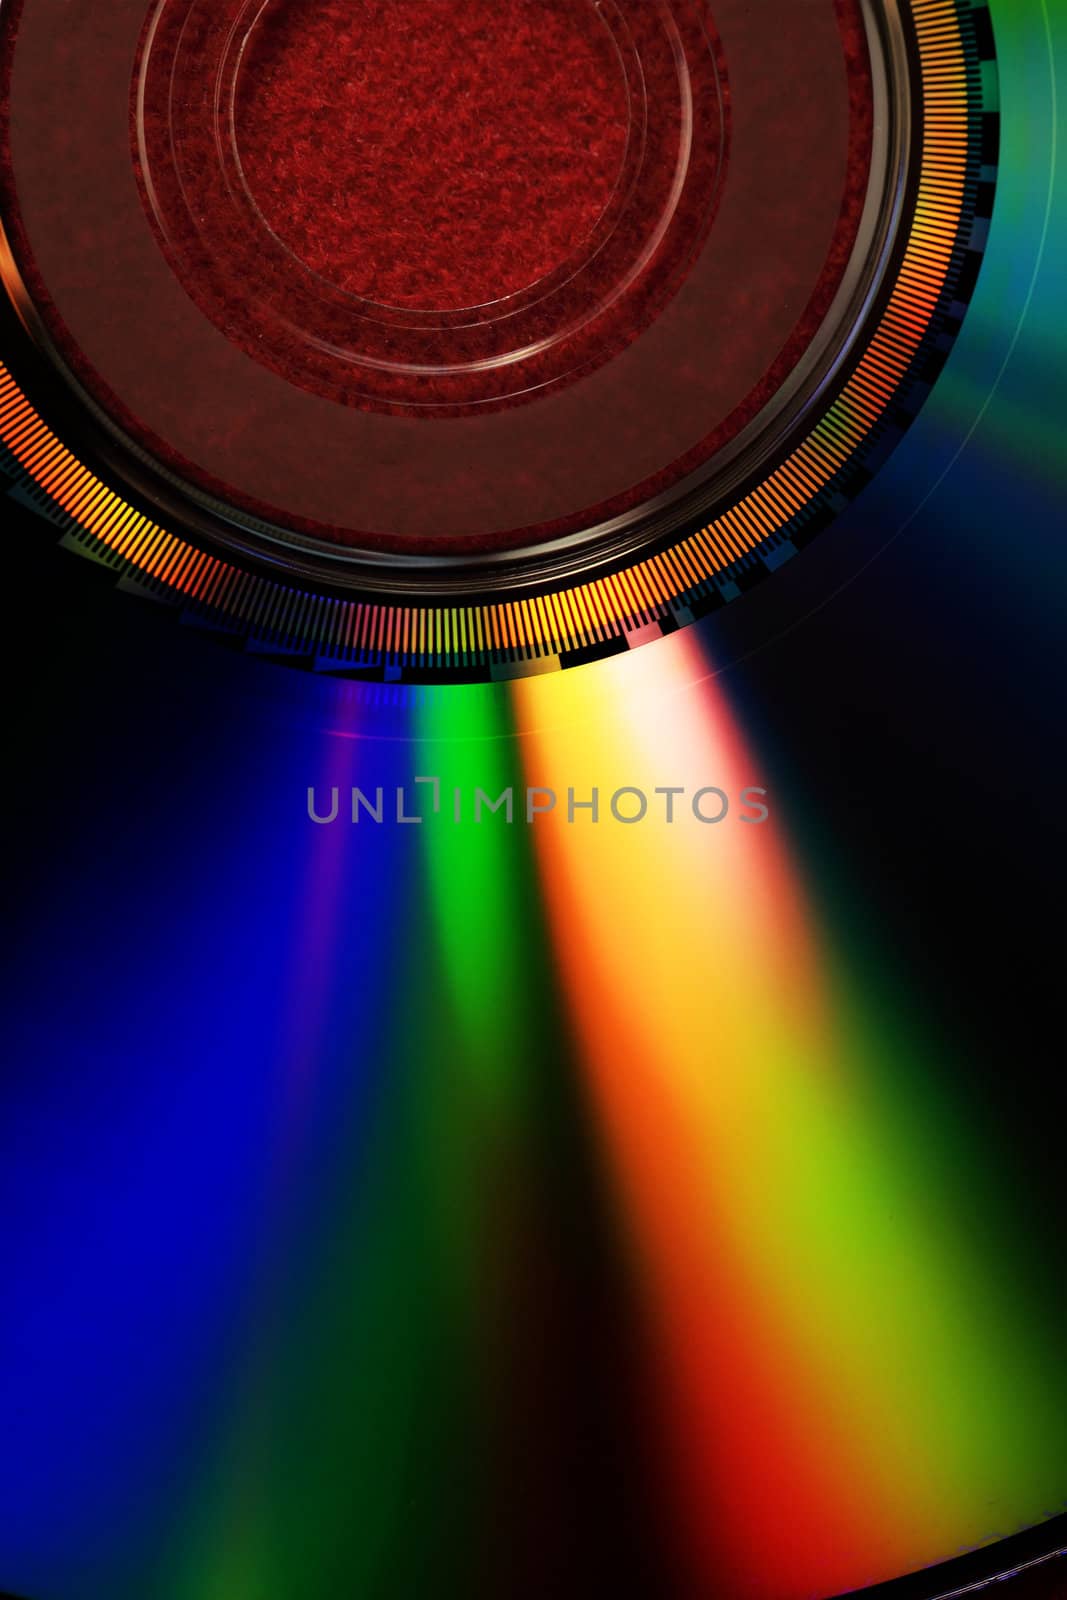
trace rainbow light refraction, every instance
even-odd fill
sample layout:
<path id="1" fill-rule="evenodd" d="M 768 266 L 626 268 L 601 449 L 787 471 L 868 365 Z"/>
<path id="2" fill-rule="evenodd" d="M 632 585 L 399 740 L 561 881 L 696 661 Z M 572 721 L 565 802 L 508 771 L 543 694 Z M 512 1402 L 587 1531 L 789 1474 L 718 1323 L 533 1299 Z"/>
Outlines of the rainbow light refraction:
<path id="1" fill-rule="evenodd" d="M 545 817 L 537 834 L 561 978 L 583 1042 L 586 1087 L 612 1167 L 662 1394 L 664 1463 L 678 1490 L 697 1591 L 780 1600 L 846 1590 L 936 1558 L 963 1525 L 991 1536 L 1019 1525 L 1028 1503 L 1055 1503 L 1063 1452 L 1062 1416 L 1048 1405 L 1065 1387 L 1051 1331 L 1028 1308 L 1012 1270 L 988 1268 L 978 1152 L 968 1148 L 967 1106 L 945 1103 L 917 1015 L 894 1015 L 853 957 L 866 938 L 860 918 L 852 935 L 822 926 L 777 822 L 701 824 L 680 800 L 673 820 L 622 826 Z M 650 656 L 516 689 L 528 721 L 527 774 L 538 784 L 565 773 L 580 800 L 617 786 L 717 786 L 733 797 L 761 776 L 695 646 L 685 635 Z"/>
<path id="2" fill-rule="evenodd" d="M 0 1319 L 0 1586 L 29 1600 L 808 1600 L 912 1570 L 1062 1513 L 1067 1492 L 1061 1129 L 1033 1087 L 1062 1074 L 1062 1031 L 1021 1016 L 1036 990 L 1019 984 L 1042 944 L 1040 878 L 1053 875 L 1060 793 L 1046 781 L 1062 670 L 1064 456 L 1053 428 L 1063 362 L 1067 187 L 1057 162 L 1046 20 L 1065 83 L 1067 0 L 998 0 L 992 8 L 1004 93 L 1003 180 L 974 304 L 944 373 L 909 436 L 841 520 L 865 558 L 899 537 L 882 565 L 908 610 L 848 592 L 782 646 L 777 668 L 716 653 L 720 633 L 701 627 L 574 671 L 503 685 L 412 688 L 330 682 L 173 638 L 116 598 L 113 636 L 92 604 L 63 613 L 74 642 L 19 659 L 31 758 L 14 764 L 27 815 L 8 838 L 11 862 L 26 865 L 2 979 L 8 989 L 0 1158 L 4 1315 Z M 305 815 L 305 790 L 441 781 L 441 810 L 419 826 L 314 826 Z M 607 802 L 618 787 L 767 785 L 770 820 L 665 821 L 663 797 L 640 824 L 617 823 Z M 473 821 L 473 788 L 556 789 L 546 816 Z M 939 805 L 942 787 L 982 812 L 966 826 L 892 832 L 896 804 Z M 872 784 L 843 782 L 868 714 L 897 709 Z M 934 837 L 900 898 L 879 865 Z M 934 854 L 964 840 L 955 872 L 915 889 Z M 961 935 L 965 958 L 948 996 L 935 956 Z M 566 819 L 567 788 L 603 813 Z M 966 963 L 979 941 L 992 952 L 972 984 Z M 1055 981 L 1037 1021 L 1060 1021 Z"/>
<path id="3" fill-rule="evenodd" d="M 729 696 L 687 634 L 600 667 L 522 685 L 429 692 L 373 716 L 350 687 L 287 678 L 285 692 L 223 704 L 209 744 L 232 741 L 234 703 L 242 710 L 247 782 L 224 806 L 214 856 L 198 851 L 188 818 L 201 773 L 159 793 L 124 841 L 141 870 L 120 876 L 106 854 L 49 894 L 79 908 L 86 944 L 55 948 L 43 978 L 35 930 L 15 971 L 32 1005 L 15 1045 L 42 1066 L 8 1101 L 1 1182 L 20 1231 L 7 1271 L 20 1292 L 4 1328 L 0 1395 L 18 1468 L 0 1506 L 5 1585 L 40 1600 L 288 1600 L 292 1596 L 635 1594 L 693 1600 L 802 1600 L 920 1566 L 1054 1512 L 1062 1500 L 1066 1398 L 1056 1319 L 1037 1289 L 1002 1156 L 970 1113 L 966 1067 L 926 1037 L 920 1003 L 901 1007 L 860 891 L 816 894 L 803 838 Z M 767 777 L 769 822 L 673 823 L 566 822 L 566 790 L 719 786 L 731 794 Z M 320 788 L 406 784 L 426 772 L 441 777 L 441 811 L 417 827 L 304 823 L 290 846 L 307 778 Z M 561 807 L 533 822 L 453 812 L 452 796 L 529 784 L 556 787 Z M 185 845 L 152 859 L 143 842 L 161 832 Z M 163 958 L 179 917 L 184 957 Z"/>

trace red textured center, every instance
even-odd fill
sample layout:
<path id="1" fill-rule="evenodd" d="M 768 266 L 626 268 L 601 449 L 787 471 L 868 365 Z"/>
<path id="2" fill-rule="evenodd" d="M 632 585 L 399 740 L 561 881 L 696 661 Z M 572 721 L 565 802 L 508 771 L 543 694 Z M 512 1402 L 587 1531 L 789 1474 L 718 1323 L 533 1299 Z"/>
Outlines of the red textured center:
<path id="1" fill-rule="evenodd" d="M 452 310 L 497 300 L 537 282 L 580 250 L 610 201 L 624 160 L 629 119 L 626 83 L 616 47 L 594 4 L 560 0 L 270 0 L 251 36 L 237 82 L 235 126 L 240 161 L 251 196 L 271 230 L 304 265 L 348 291 L 383 304 Z"/>
<path id="2" fill-rule="evenodd" d="M 552 559 L 576 569 L 578 539 L 621 537 L 740 483 L 750 448 L 779 448 L 816 375 L 844 338 L 835 309 L 858 290 L 860 228 L 883 183 L 870 190 L 874 94 L 862 0 L 377 0 L 111 0 L 88 8 L 63 0 L 35 0 L 18 12 L 0 183 L 19 269 L 62 357 L 118 429 L 221 508 L 291 535 L 353 549 L 369 565 L 396 556 L 421 577 L 434 563 L 553 545 Z"/>

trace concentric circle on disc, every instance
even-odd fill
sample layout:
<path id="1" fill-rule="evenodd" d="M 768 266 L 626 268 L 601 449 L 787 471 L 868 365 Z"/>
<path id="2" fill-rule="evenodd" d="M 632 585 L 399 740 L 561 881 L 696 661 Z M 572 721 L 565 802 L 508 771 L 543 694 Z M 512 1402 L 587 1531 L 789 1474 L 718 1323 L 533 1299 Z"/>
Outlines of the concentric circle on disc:
<path id="1" fill-rule="evenodd" d="M 37 411 L 117 502 L 183 552 L 173 571 L 139 568 L 225 627 L 271 630 L 278 646 L 330 666 L 417 675 L 508 673 L 535 659 L 581 660 L 686 621 L 781 562 L 834 502 L 885 414 L 904 415 L 904 386 L 967 293 L 957 293 L 989 160 L 988 33 L 958 0 L 772 0 L 756 9 L 745 0 L 327 0 L 105 0 L 86 11 L 57 0 L 8 0 L 3 14 L 3 195 L 8 287 L 41 357 L 10 349 Z"/>

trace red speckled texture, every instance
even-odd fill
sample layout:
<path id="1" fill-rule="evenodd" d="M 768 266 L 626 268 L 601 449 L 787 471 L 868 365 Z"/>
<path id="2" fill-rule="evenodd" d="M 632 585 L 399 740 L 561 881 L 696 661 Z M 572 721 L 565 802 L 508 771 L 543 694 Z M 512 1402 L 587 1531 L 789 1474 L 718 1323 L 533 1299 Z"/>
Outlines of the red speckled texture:
<path id="1" fill-rule="evenodd" d="M 591 59 L 588 82 L 573 82 L 516 149 L 508 107 L 484 63 L 472 79 L 497 113 L 499 166 L 524 187 L 519 206 L 496 179 L 497 220 L 486 210 L 423 228 L 434 249 L 385 250 L 397 198 L 360 169 L 344 116 L 331 121 L 340 90 L 308 64 L 331 54 L 280 23 L 305 14 L 305 0 L 276 0 L 278 27 L 256 26 L 234 100 L 236 142 L 254 198 L 287 242 L 283 251 L 265 227 L 230 229 L 231 171 L 220 168 L 209 115 L 214 78 L 205 67 L 239 0 L 167 0 L 155 45 L 164 88 L 174 39 L 182 29 L 189 55 L 178 101 L 147 88 L 145 148 L 160 155 L 155 212 L 130 145 L 130 96 L 146 34 L 143 0 L 103 0 L 84 10 L 61 0 L 7 0 L 2 14 L 4 63 L 11 77 L 0 146 L 6 222 L 23 279 L 65 361 L 118 425 L 169 467 L 224 500 L 313 538 L 383 552 L 468 554 L 527 546 L 631 512 L 704 466 L 773 396 L 818 331 L 851 254 L 869 173 L 872 91 L 858 0 L 716 0 L 714 22 L 703 0 L 605 0 L 600 11 L 637 42 L 623 68 L 633 113 L 637 83 L 648 92 L 648 124 L 634 184 L 614 196 L 584 245 L 578 238 L 603 200 L 618 135 L 617 88 L 589 0 L 535 0 Z M 428 44 L 436 5 L 493 21 L 485 61 L 506 59 L 510 98 L 543 103 L 555 64 L 510 47 L 499 16 L 532 16 L 520 0 L 422 0 L 419 97 L 362 84 L 367 126 L 382 133 L 375 150 L 411 198 L 445 180 L 486 188 L 491 179 L 464 151 L 486 131 L 446 73 L 455 35 Z M 656 30 L 665 15 L 682 28 L 696 128 L 685 188 L 663 241 L 619 299 L 609 298 L 672 183 L 681 131 L 671 52 Z M 552 297 L 520 291 L 515 301 L 535 354 L 494 364 L 512 323 L 445 311 L 427 333 L 424 306 L 451 274 L 454 304 L 492 282 L 492 260 L 505 290 L 531 271 L 548 271 Z M 539 139 L 572 149 L 581 119 L 602 142 L 593 161 L 559 175 Z M 373 319 L 351 292 L 395 295 L 408 309 Z M 445 377 L 403 362 L 413 346 L 445 359 Z M 407 138 L 384 150 L 390 96 Z M 165 169 L 176 141 L 191 207 Z M 318 233 L 312 185 L 333 185 Z M 369 349 L 379 368 L 352 362 L 344 340 Z M 357 0 L 351 11 L 367 25 L 373 0 Z M 322 81 L 314 106 L 296 85 Z M 578 239 L 578 253 L 562 268 L 557 254 Z M 279 69 L 272 90 L 260 54 Z M 546 226 L 547 193 L 561 208 Z M 304 159 L 322 145 L 320 170 Z"/>
<path id="2" fill-rule="evenodd" d="M 488 9 L 465 0 L 432 0 L 416 9 L 408 0 L 296 0 L 288 5 L 274 0 L 255 29 L 239 74 L 235 124 L 238 149 L 248 187 L 267 223 L 298 259 L 342 288 L 380 303 L 449 309 L 480 305 L 525 288 L 563 263 L 586 238 L 607 206 L 622 169 L 629 119 L 625 79 L 611 38 L 592 8 L 555 0 L 502 0 Z"/>
<path id="3" fill-rule="evenodd" d="M 320 12 L 305 30 L 304 0 L 274 0 L 258 13 L 243 0 L 168 0 L 145 34 L 133 117 L 137 161 L 146 207 L 173 268 L 192 297 L 242 348 L 295 384 L 355 407 L 412 415 L 511 405 L 607 360 L 649 323 L 680 282 L 712 223 L 724 154 L 724 107 L 715 55 L 696 0 L 466 0 L 462 23 L 456 0 L 358 0 L 340 15 L 336 62 L 350 110 L 333 121 L 321 104 L 322 74 L 307 69 L 308 59 L 333 59 Z M 244 152 L 254 126 L 261 142 L 254 160 Z M 287 75 L 269 67 L 289 57 L 298 90 Z M 392 240 L 414 226 L 394 260 Z M 588 171 L 588 144 L 605 146 Z M 284 181 L 270 176 L 276 161 L 286 164 Z M 578 75 L 588 56 L 601 70 Z M 489 303 L 463 309 L 471 293 Z M 412 62 L 412 82 L 397 90 Z"/>

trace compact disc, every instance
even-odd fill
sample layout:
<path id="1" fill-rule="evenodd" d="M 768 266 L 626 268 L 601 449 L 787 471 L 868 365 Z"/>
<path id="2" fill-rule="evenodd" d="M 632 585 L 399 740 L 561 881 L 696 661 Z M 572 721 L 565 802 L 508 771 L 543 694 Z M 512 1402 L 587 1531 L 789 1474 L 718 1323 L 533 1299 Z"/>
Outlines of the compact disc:
<path id="1" fill-rule="evenodd" d="M 490 6 L 381 0 L 312 7 L 297 0 L 170 0 L 72 13 L 63 0 L 7 0 L 3 13 L 2 185 L 10 374 L 0 426 L 14 457 L 76 544 L 209 623 L 322 669 L 407 678 L 508 676 L 584 662 L 673 630 L 734 598 L 794 555 L 870 477 L 926 394 L 962 319 L 984 244 L 998 152 L 992 36 L 984 9 L 961 0 L 781 0 L 755 9 L 745 0 L 503 0 Z"/>

